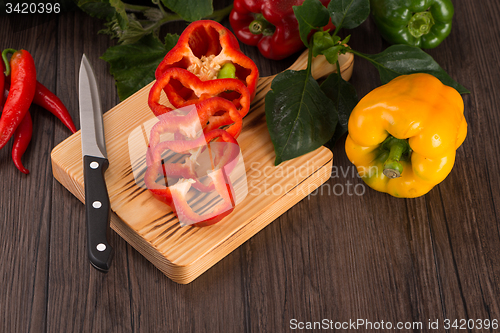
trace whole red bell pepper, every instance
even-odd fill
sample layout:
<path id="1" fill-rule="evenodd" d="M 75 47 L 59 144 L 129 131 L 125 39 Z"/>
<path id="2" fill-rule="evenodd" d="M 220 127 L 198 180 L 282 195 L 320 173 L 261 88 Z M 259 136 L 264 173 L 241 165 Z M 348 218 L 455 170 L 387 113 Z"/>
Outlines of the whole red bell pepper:
<path id="1" fill-rule="evenodd" d="M 257 46 L 261 54 L 268 59 L 277 60 L 283 59 L 305 48 L 305 46 L 300 38 L 298 23 L 293 10 L 293 6 L 298 6 L 303 4 L 304 0 L 281 0 L 277 1 L 261 0 L 235 0 L 233 9 L 228 17 L 232 28 L 239 41 L 248 45 Z M 320 0 L 325 7 L 329 4 L 330 0 Z M 335 29 L 331 22 L 324 29 Z"/>
<path id="2" fill-rule="evenodd" d="M 258 68 L 252 60 L 241 52 L 238 41 L 234 35 L 226 28 L 217 22 L 209 20 L 201 20 L 192 23 L 183 31 L 175 47 L 169 51 L 157 68 L 155 76 L 158 80 L 168 68 L 182 68 L 196 75 L 203 81 L 225 78 L 233 78 L 244 82 L 250 93 L 251 98 L 255 97 L 255 92 L 259 76 Z M 223 68 L 226 64 L 227 69 Z"/>
<path id="3" fill-rule="evenodd" d="M 6 75 L 8 75 L 10 69 L 11 81 L 11 85 L 9 94 L 5 103 L 0 121 L 0 149 L 3 148 L 12 136 L 17 128 L 24 118 L 34 98 L 36 85 L 36 73 L 34 61 L 31 55 L 28 51 L 24 50 L 17 51 L 12 49 L 7 49 L 2 52 L 2 56 L 5 62 L 7 53 L 13 53 L 10 62 L 10 67 L 6 65 L 7 71 Z"/>

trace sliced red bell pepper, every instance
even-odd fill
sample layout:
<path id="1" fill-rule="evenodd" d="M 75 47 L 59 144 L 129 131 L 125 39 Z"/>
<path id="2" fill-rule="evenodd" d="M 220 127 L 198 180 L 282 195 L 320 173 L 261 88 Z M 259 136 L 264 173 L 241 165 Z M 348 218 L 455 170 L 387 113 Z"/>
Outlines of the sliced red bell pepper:
<path id="1" fill-rule="evenodd" d="M 156 81 L 150 91 L 148 101 L 149 106 L 156 116 L 163 114 L 172 110 L 173 108 L 160 104 L 161 91 L 165 89 L 169 101 L 174 107 L 179 108 L 198 103 L 204 100 L 214 97 L 220 97 L 231 101 L 238 110 L 242 118 L 248 113 L 250 106 L 250 94 L 244 83 L 238 80 L 232 79 L 220 79 L 208 81 L 202 81 L 197 76 L 186 70 L 181 68 L 168 68 Z M 230 121 L 228 114 L 225 114 L 225 121 Z"/>
<path id="2" fill-rule="evenodd" d="M 232 135 L 221 129 L 211 130 L 200 136 L 201 123 L 210 116 L 211 111 L 207 112 L 201 120 L 198 115 L 199 109 L 193 108 L 187 115 L 174 111 L 159 116 L 159 121 L 151 130 L 148 152 L 146 157 L 147 165 L 144 181 L 148 189 L 154 197 L 170 206 L 183 225 L 204 226 L 214 224 L 230 213 L 234 208 L 234 191 L 229 180 L 229 175 L 235 167 L 239 152 L 239 145 Z M 220 198 L 216 204 L 212 204 L 194 211 L 189 204 L 188 193 L 191 187 L 207 195 L 213 195 L 214 190 Z M 211 181 L 207 184 L 199 181 L 196 168 L 199 154 L 207 149 L 211 157 L 212 169 L 206 172 Z M 174 140 L 168 141 L 159 141 L 168 136 Z M 176 184 L 169 184 L 169 180 L 177 179 Z M 183 161 L 179 162 L 179 155 L 184 156 Z M 174 157 L 168 153 L 174 152 Z M 214 142 L 215 139 L 223 142 Z"/>
<path id="3" fill-rule="evenodd" d="M 192 106 L 192 107 L 197 109 L 197 116 L 194 112 L 192 117 L 196 116 L 198 119 L 191 119 L 186 116 L 183 122 L 177 120 L 173 123 L 166 122 L 165 120 L 157 122 L 155 130 L 151 133 L 175 132 L 178 126 L 182 126 L 184 129 L 191 128 L 192 133 L 196 133 L 199 128 L 203 129 L 204 133 L 208 132 L 226 125 L 232 125 L 224 129 L 226 132 L 230 134 L 236 139 L 241 132 L 242 126 L 242 117 L 232 102 L 220 97 L 213 97 L 202 101 Z M 153 137 L 149 140 L 153 141 L 154 146 L 159 138 Z"/>
<path id="4" fill-rule="evenodd" d="M 244 82 L 250 93 L 251 99 L 255 96 L 256 88 L 259 76 L 258 68 L 252 60 L 241 52 L 238 42 L 234 35 L 226 28 L 217 22 L 209 20 L 201 20 L 192 23 L 184 30 L 180 37 L 176 46 L 169 51 L 157 68 L 156 73 L 156 79 L 159 79 L 168 68 L 180 68 L 185 69 L 196 75 L 203 81 L 211 80 L 219 78 L 219 74 L 224 65 L 229 64 L 234 65 L 234 77 L 240 81 Z"/>
<path id="5" fill-rule="evenodd" d="M 292 7 L 301 5 L 305 0 L 282 0 L 278 1 L 258 0 L 235 0 L 233 9 L 229 17 L 230 24 L 238 39 L 243 43 L 254 46 L 257 46 L 260 52 L 264 57 L 274 60 L 281 60 L 305 48 L 299 34 L 298 22 L 294 14 Z M 324 28 L 333 30 L 334 26 L 331 22 Z M 330 0 L 320 0 L 325 7 L 329 4 Z"/>

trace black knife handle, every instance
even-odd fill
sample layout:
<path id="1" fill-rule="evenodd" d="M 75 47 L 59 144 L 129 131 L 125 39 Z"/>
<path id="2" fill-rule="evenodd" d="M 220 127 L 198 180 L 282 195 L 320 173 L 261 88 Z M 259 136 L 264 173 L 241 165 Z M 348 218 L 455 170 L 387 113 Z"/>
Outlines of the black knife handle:
<path id="1" fill-rule="evenodd" d="M 84 177 L 85 191 L 88 249 L 89 260 L 94 267 L 103 272 L 107 272 L 109 270 L 113 255 L 113 249 L 108 242 L 110 230 L 110 202 L 105 181 L 104 174 L 109 165 L 108 159 L 89 156 L 84 156 Z"/>

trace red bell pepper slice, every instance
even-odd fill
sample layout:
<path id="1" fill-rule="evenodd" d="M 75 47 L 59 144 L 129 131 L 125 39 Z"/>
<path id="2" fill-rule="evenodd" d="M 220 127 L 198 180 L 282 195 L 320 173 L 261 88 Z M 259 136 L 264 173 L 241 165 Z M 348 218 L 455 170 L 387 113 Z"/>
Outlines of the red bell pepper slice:
<path id="1" fill-rule="evenodd" d="M 154 197 L 170 206 L 183 225 L 204 226 L 214 224 L 230 213 L 234 208 L 234 191 L 229 180 L 229 175 L 235 167 L 240 153 L 238 143 L 231 134 L 221 129 L 205 131 L 204 135 L 200 135 L 201 124 L 212 115 L 212 112 L 217 112 L 217 108 L 205 109 L 201 112 L 198 105 L 185 115 L 177 110 L 159 116 L 159 122 L 152 127 L 149 142 L 149 146 L 146 158 L 147 168 L 144 178 L 145 184 Z M 188 193 L 191 187 L 212 196 L 214 190 L 220 198 L 217 204 L 201 208 L 202 212 L 192 210 L 188 200 Z M 210 159 L 213 168 L 206 173 L 210 179 L 209 184 L 199 181 L 196 168 L 199 155 L 206 150 L 213 158 Z M 169 184 L 169 179 L 179 179 L 175 185 Z M 160 141 L 166 136 L 174 140 L 167 141 Z M 197 115 L 201 113 L 201 118 Z"/>
<path id="2" fill-rule="evenodd" d="M 252 60 L 241 52 L 237 39 L 229 30 L 217 22 L 209 20 L 202 20 L 191 23 L 180 36 L 177 45 L 169 51 L 157 68 L 156 73 L 156 79 L 159 79 L 168 68 L 180 68 L 185 69 L 196 75 L 203 81 L 217 79 L 218 74 L 223 65 L 231 63 L 235 66 L 236 70 L 235 75 L 237 80 L 244 82 L 250 93 L 251 99 L 255 96 L 256 88 L 259 76 L 258 68 Z"/>
<path id="3" fill-rule="evenodd" d="M 155 82 L 150 91 L 148 101 L 149 106 L 156 116 L 166 113 L 174 109 L 160 104 L 160 98 L 162 90 L 165 89 L 169 101 L 174 107 L 179 108 L 198 103 L 213 97 L 220 97 L 232 101 L 242 118 L 248 113 L 250 106 L 250 94 L 244 83 L 238 80 L 232 79 L 220 79 L 208 81 L 202 81 L 197 76 L 186 70 L 181 68 L 168 68 Z M 183 90 L 174 87 L 172 86 L 181 86 Z M 229 121 L 229 114 L 224 120 Z"/>

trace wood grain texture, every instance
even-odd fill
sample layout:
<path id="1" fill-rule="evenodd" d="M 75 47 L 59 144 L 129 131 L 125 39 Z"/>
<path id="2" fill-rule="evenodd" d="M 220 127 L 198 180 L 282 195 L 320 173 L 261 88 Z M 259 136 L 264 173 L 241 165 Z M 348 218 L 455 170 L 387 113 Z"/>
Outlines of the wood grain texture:
<path id="1" fill-rule="evenodd" d="M 144 129 L 143 124 L 156 120 L 148 106 L 147 99 L 153 82 L 103 115 L 107 150 L 110 166 L 105 175 L 112 210 L 111 227 L 121 236 L 170 278 L 179 283 L 189 283 L 326 181 L 330 175 L 332 163 L 332 153 L 326 148 L 322 147 L 311 153 L 281 164 L 278 168 L 273 165 L 275 154 L 266 124 L 264 99 L 271 86 L 273 76 L 260 78 L 249 114 L 245 117 L 242 133 L 238 138 L 243 160 L 241 171 L 235 170 L 231 175 L 236 193 L 245 196 L 232 213 L 217 225 L 203 228 L 191 227 L 182 227 L 170 208 L 154 198 L 137 177 L 135 169 L 143 168 L 145 151 L 141 147 Z M 51 155 L 54 177 L 80 200 L 84 202 L 83 170 L 81 152 L 81 133 L 77 132 L 54 148 Z M 321 56 L 313 60 L 312 75 L 318 78 L 326 76 L 336 69 Z M 347 54 L 340 57 L 340 71 L 347 81 L 353 73 L 353 54 Z M 305 51 L 290 68 L 298 71 L 307 67 L 307 51 Z M 167 101 L 163 95 L 162 105 Z"/>
<path id="2" fill-rule="evenodd" d="M 182 285 L 173 282 L 114 232 L 111 241 L 117 251 L 112 268 L 106 276 L 91 268 L 86 258 L 84 205 L 51 176 L 50 150 L 68 137 L 70 133 L 51 115 L 33 106 L 35 137 L 23 160 L 32 173 L 28 176 L 21 175 L 10 161 L 10 145 L 0 151 L 0 201 L 1 205 L 0 244 L 0 332 L 289 332 L 291 319 L 302 321 L 365 319 L 372 321 L 398 322 L 455 319 L 500 319 L 500 213 L 500 132 L 500 82 L 497 77 L 500 72 L 500 4 L 496 0 L 475 1 L 455 1 L 454 25 L 450 36 L 436 49 L 426 51 L 455 79 L 471 90 L 472 94 L 464 96 L 465 114 L 469 124 L 469 135 L 457 153 L 456 165 L 447 179 L 421 199 L 401 200 L 365 188 L 364 195 L 336 194 L 331 190 L 363 185 L 352 171 L 341 143 L 333 149 L 334 162 L 331 177 L 315 194 L 301 201 L 190 284 Z M 34 54 L 40 81 L 58 94 L 67 105 L 79 129 L 77 82 L 78 64 L 83 51 L 92 60 L 103 95 L 103 107 L 106 111 L 119 103 L 107 65 L 98 58 L 111 43 L 106 36 L 97 34 L 102 22 L 75 11 L 23 30 L 13 32 L 9 16 L 0 15 L 0 47 L 28 48 Z M 343 33 L 352 34 L 350 45 L 361 52 L 376 54 L 389 46 L 380 37 L 370 18 L 358 28 Z M 357 58 L 351 82 L 361 97 L 380 84 L 376 70 L 363 59 Z M 278 62 L 264 60 L 255 48 L 242 46 L 243 50 L 256 61 L 263 76 L 276 74 L 292 64 L 297 56 Z M 164 32 L 182 31 L 184 24 L 169 24 Z M 445 332 L 444 328 L 429 330 L 425 325 L 421 332 Z M 491 329 L 470 331 L 495 332 Z"/>

